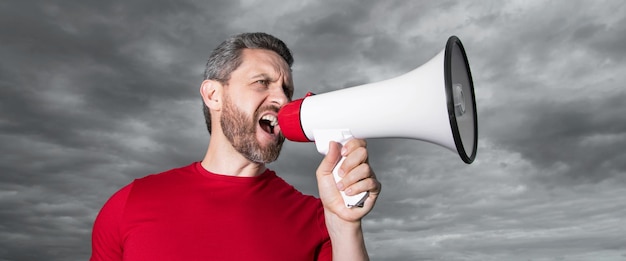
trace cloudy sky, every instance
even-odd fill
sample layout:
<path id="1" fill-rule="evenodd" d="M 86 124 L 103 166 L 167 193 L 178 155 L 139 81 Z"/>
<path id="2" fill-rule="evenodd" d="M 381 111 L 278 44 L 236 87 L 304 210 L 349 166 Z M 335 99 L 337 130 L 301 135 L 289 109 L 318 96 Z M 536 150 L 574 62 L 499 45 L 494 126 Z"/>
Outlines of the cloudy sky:
<path id="1" fill-rule="evenodd" d="M 626 31 L 626 4 L 622 1 L 327 1 L 203 1 L 199 0 L 65 1 L 2 1 L 0 9 L 0 260 L 86 260 L 90 254 L 91 227 L 99 209 L 112 193 L 135 178 L 189 164 L 202 158 L 208 142 L 198 91 L 206 58 L 212 49 L 230 34 L 253 31 L 264 31 L 283 39 L 292 49 L 296 61 L 293 69 L 298 98 L 308 91 L 320 93 L 394 77 L 414 69 L 442 50 L 448 37 L 456 34 L 464 43 L 473 73 L 479 118 L 479 150 L 474 164 L 466 165 L 454 153 L 432 144 L 410 140 L 370 140 L 371 164 L 383 184 L 383 193 L 373 212 L 363 221 L 367 245 L 373 260 L 626 260 Z M 280 159 L 269 167 L 306 194 L 316 194 L 314 171 L 321 158 L 313 144 L 287 144 Z"/>

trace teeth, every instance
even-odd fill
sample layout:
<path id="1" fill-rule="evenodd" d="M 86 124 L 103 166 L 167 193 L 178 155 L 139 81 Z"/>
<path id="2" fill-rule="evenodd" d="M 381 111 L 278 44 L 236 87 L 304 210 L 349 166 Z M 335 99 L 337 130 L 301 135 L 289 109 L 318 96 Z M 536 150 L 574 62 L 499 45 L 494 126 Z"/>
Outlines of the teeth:
<path id="1" fill-rule="evenodd" d="M 263 120 L 269 121 L 270 125 L 270 126 L 275 127 L 277 124 L 278 126 L 278 120 L 276 116 L 272 115 L 266 115 L 261 118 Z"/>

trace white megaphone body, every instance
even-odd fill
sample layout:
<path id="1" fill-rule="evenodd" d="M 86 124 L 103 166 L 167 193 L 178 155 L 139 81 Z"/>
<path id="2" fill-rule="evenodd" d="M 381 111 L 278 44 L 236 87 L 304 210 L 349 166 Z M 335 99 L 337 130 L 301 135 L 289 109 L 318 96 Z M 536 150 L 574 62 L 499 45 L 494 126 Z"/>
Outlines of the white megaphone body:
<path id="1" fill-rule="evenodd" d="M 445 48 L 427 63 L 401 76 L 380 82 L 367 84 L 316 95 L 307 94 L 304 98 L 287 103 L 278 113 L 278 121 L 283 134 L 288 140 L 304 142 L 315 141 L 318 151 L 323 154 L 327 154 L 329 142 L 334 141 L 344 144 L 352 138 L 404 138 L 421 140 L 440 145 L 457 153 L 465 163 L 470 163 L 474 160 L 477 149 L 477 113 L 472 78 L 464 48 L 457 37 L 451 36 L 448 40 Z M 362 205 L 367 196 L 366 192 L 351 197 L 342 193 L 345 204 L 349 207 Z M 336 172 L 343 161 L 343 158 L 332 171 L 337 182 L 341 179 Z"/>

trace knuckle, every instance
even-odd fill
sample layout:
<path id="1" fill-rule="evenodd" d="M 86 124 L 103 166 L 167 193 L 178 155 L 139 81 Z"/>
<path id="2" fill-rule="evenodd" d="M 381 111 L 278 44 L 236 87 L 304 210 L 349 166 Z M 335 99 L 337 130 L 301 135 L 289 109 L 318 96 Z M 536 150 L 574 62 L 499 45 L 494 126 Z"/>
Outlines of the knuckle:
<path id="1" fill-rule="evenodd" d="M 366 140 L 364 139 L 351 139 L 346 145 L 349 149 L 353 149 L 354 150 L 361 148 L 366 148 L 367 144 Z"/>
<path id="2" fill-rule="evenodd" d="M 362 165 L 363 167 L 365 172 L 368 173 L 368 176 L 373 176 L 373 172 L 370 165 L 367 163 L 363 163 Z"/>
<path id="3" fill-rule="evenodd" d="M 361 163 L 359 167 L 359 171 L 361 174 L 360 173 L 361 178 L 369 178 L 373 177 L 373 173 L 369 164 L 365 163 Z"/>
<path id="4" fill-rule="evenodd" d="M 368 155 L 367 149 L 364 147 L 359 147 L 354 150 L 354 153 L 360 157 L 363 160 L 367 159 Z"/>
<path id="5" fill-rule="evenodd" d="M 377 187 L 377 181 L 372 178 L 370 178 L 368 179 L 369 183 L 369 187 L 373 189 Z"/>

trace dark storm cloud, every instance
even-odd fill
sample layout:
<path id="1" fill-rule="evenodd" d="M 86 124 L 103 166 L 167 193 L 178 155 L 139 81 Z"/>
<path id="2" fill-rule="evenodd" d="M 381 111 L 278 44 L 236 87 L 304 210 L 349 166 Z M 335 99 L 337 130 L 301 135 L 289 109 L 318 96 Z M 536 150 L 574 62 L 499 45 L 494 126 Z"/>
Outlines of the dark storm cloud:
<path id="1" fill-rule="evenodd" d="M 295 55 L 296 97 L 308 91 L 319 93 L 396 77 L 421 65 L 442 49 L 448 36 L 459 35 L 467 50 L 476 88 L 479 114 L 479 153 L 473 165 L 463 164 L 455 153 L 425 142 L 401 140 L 369 140 L 370 162 L 384 186 L 376 208 L 365 218 L 364 230 L 372 259 L 383 260 L 615 260 L 624 256 L 623 228 L 626 136 L 624 73 L 626 5 L 615 0 L 593 4 L 571 1 L 543 3 L 504 1 L 469 3 L 454 1 L 345 1 L 338 3 L 311 2 L 199 1 L 14 1 L 0 4 L 0 150 L 0 260 L 84 260 L 89 256 L 91 225 L 100 207 L 111 194 L 133 179 L 200 160 L 208 141 L 198 91 L 206 58 L 213 47 L 229 35 L 246 31 L 265 31 L 285 40 Z M 322 157 L 312 143 L 287 143 L 278 161 L 269 167 L 306 194 L 318 194 L 314 173 Z"/>
<path id="2" fill-rule="evenodd" d="M 187 162 L 190 156 L 179 156 L 202 150 L 175 149 L 163 144 L 187 144 L 187 148 L 198 148 L 190 141 L 180 142 L 191 135 L 185 130 L 192 125 L 189 117 L 178 108 L 166 108 L 176 105 L 191 106 L 200 114 L 200 101 L 190 105 L 183 101 L 194 98 L 196 86 L 201 80 L 201 68 L 189 69 L 196 64 L 202 64 L 209 51 L 206 45 L 219 41 L 205 38 L 216 33 L 206 28 L 222 26 L 221 15 L 227 14 L 228 7 L 224 5 L 220 12 L 201 12 L 194 4 L 154 1 L 64 3 L 22 1 L 3 5 L 0 12 L 2 45 L 0 53 L 3 58 L 0 68 L 0 109 L 4 112 L 0 125 L 2 132 L 0 142 L 3 153 L 1 160 L 2 223 L 0 260 L 79 260 L 89 255 L 89 234 L 95 214 L 105 200 L 122 185 L 137 177 Z M 206 22 L 202 27 L 193 27 L 198 22 Z M 155 160 L 161 154 L 168 154 L 164 159 Z"/>
<path id="3" fill-rule="evenodd" d="M 161 78 L 159 73 L 135 57 L 123 53 L 127 41 L 133 41 L 132 33 L 145 31 L 132 18 L 122 14 L 117 14 L 108 8 L 88 9 L 89 5 L 52 6 L 45 3 L 30 9 L 32 15 L 23 20 L 17 19 L 11 20 L 18 25 L 15 33 L 8 32 L 7 38 L 19 42 L 11 45 L 3 50 L 21 56 L 13 63 L 4 63 L 3 70 L 9 71 L 9 77 L 3 80 L 3 91 L 15 99 L 3 104 L 5 111 L 11 111 L 12 123 L 21 125 L 20 132 L 25 130 L 43 133 L 47 136 L 62 139 L 70 139 L 75 135 L 74 130 L 65 128 L 70 124 L 86 128 L 114 127 L 110 119 L 122 119 L 136 113 L 147 106 L 151 101 L 160 97 L 176 97 L 183 93 L 174 88 L 177 84 L 176 80 Z M 79 104 L 67 103 L 67 99 L 76 99 Z M 57 96 L 45 95 L 55 91 L 60 92 Z M 28 32 L 29 36 L 21 37 L 22 32 Z"/>
<path id="4" fill-rule="evenodd" d="M 602 103 L 592 100 L 585 99 L 568 102 L 557 102 L 553 99 L 547 98 L 534 104 L 532 108 L 522 108 L 518 105 L 510 106 L 511 111 L 489 112 L 484 116 L 488 118 L 500 113 L 519 114 L 511 118 L 519 120 L 499 122 L 515 130 L 514 132 L 506 131 L 494 125 L 494 129 L 499 129 L 503 131 L 498 137 L 498 141 L 507 146 L 514 146 L 514 150 L 519 151 L 543 168 L 549 168 L 557 164 L 564 164 L 568 167 L 563 174 L 567 176 L 573 181 L 583 182 L 588 181 L 596 182 L 603 179 L 620 175 L 626 171 L 624 163 L 626 158 L 623 148 L 626 144 L 626 140 L 623 136 L 626 129 L 626 122 L 623 116 L 626 112 L 625 93 L 606 98 Z M 564 180 L 557 179 L 552 182 L 564 182 Z"/>
<path id="5" fill-rule="evenodd" d="M 28 134 L 72 147 L 81 147 L 92 142 L 102 142 L 106 146 L 109 141 L 86 136 L 80 132 L 113 132 L 124 126 L 123 122 L 135 118 L 146 121 L 154 117 L 152 108 L 160 108 L 165 101 L 188 99 L 195 96 L 195 87 L 201 80 L 201 68 L 189 71 L 190 65 L 202 63 L 208 54 L 207 41 L 193 41 L 197 34 L 208 33 L 212 31 L 198 32 L 189 21 L 205 21 L 208 28 L 222 26 L 221 20 L 207 20 L 212 15 L 219 17 L 220 12 L 199 13 L 193 4 L 149 1 L 145 2 L 121 3 L 112 2 L 105 4 L 101 2 L 59 5 L 45 1 L 40 4 L 23 7 L 11 4 L 12 9 L 3 9 L 5 22 L 16 26 L 3 26 L 3 38 L 10 40 L 2 51 L 8 58 L 2 65 L 2 97 L 13 97 L 2 103 L 2 110 L 11 112 L 2 128 L 10 133 Z M 155 55 L 172 56 L 172 61 L 160 62 Z M 199 54 L 181 52 L 186 48 L 199 51 Z M 27 8 L 29 15 L 16 12 Z"/>
<path id="6" fill-rule="evenodd" d="M 588 23 L 575 28 L 575 31 L 571 35 L 570 41 L 584 45 L 585 45 L 592 50 L 595 51 L 597 56 L 618 62 L 623 60 L 626 55 L 626 47 L 620 44 L 622 42 L 626 39 L 626 28 L 622 25 L 626 22 L 626 18 L 620 17 L 616 17 L 620 20 L 610 22 L 602 21 L 592 18 L 587 18 Z"/>
<path id="7" fill-rule="evenodd" d="M 596 182 L 600 180 L 622 176 L 625 171 L 623 161 L 626 156 L 621 148 L 626 144 L 623 134 L 626 129 L 624 118 L 624 93 L 614 84 L 624 78 L 616 72 L 622 67 L 623 47 L 617 47 L 625 27 L 619 25 L 623 18 L 612 22 L 584 13 L 567 16 L 553 16 L 554 8 L 548 8 L 535 13 L 528 13 L 523 17 L 524 27 L 517 28 L 515 23 L 505 26 L 516 30 L 517 34 L 497 41 L 491 45 L 499 45 L 505 48 L 493 49 L 495 55 L 478 54 L 482 59 L 486 58 L 485 71 L 498 70 L 486 79 L 478 79 L 478 86 L 482 83 L 496 86 L 493 90 L 500 98 L 489 103 L 487 109 L 482 110 L 480 119 L 488 134 L 501 145 L 519 152 L 545 170 L 560 169 L 553 175 L 536 177 L 542 182 L 553 184 L 566 184 L 570 182 Z M 610 144 L 591 144 L 602 137 L 612 140 Z M 511 22 L 504 16 L 492 22 Z M 550 24 L 549 30 L 541 30 L 541 24 Z"/>

